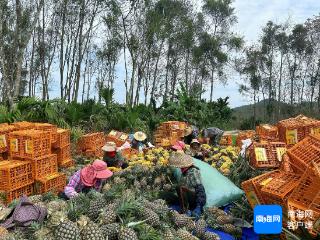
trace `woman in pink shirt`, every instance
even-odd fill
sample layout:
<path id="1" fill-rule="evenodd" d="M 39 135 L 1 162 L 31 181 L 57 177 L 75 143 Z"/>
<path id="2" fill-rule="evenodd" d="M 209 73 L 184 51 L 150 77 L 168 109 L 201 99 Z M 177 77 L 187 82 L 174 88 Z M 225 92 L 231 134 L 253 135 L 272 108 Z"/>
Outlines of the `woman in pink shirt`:
<path id="1" fill-rule="evenodd" d="M 69 182 L 65 188 L 64 190 L 64 194 L 66 198 L 71 199 L 78 195 L 78 193 L 83 192 L 87 192 L 91 190 L 91 189 L 95 189 L 96 191 L 100 191 L 102 187 L 103 180 L 110 178 L 113 174 L 107 167 L 107 164 L 103 161 L 99 160 L 95 160 L 92 165 L 89 165 L 78 171 L 70 178 Z"/>

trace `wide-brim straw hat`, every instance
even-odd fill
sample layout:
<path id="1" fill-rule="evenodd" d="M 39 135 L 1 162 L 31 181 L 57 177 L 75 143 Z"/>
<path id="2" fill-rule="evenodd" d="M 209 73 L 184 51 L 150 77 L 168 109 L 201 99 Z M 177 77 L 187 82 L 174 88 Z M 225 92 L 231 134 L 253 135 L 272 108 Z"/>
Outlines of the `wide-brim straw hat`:
<path id="1" fill-rule="evenodd" d="M 184 168 L 192 166 L 194 164 L 193 161 L 192 157 L 184 153 L 179 151 L 180 152 L 176 152 L 172 153 L 169 159 L 169 165 L 173 167 L 180 168 Z"/>
<path id="2" fill-rule="evenodd" d="M 92 187 L 95 183 L 96 179 L 106 179 L 112 176 L 113 174 L 113 172 L 108 169 L 107 168 L 107 164 L 103 161 L 98 159 L 94 161 L 92 165 L 89 165 L 82 169 L 80 173 L 81 180 L 84 185 L 90 187 Z"/>
<path id="3" fill-rule="evenodd" d="M 184 134 L 184 136 L 190 136 L 188 135 L 192 134 L 193 129 L 191 128 L 193 127 L 189 126 L 185 129 Z"/>
<path id="4" fill-rule="evenodd" d="M 108 152 L 113 152 L 117 150 L 116 144 L 113 142 L 107 142 L 102 148 L 103 151 Z"/>
<path id="5" fill-rule="evenodd" d="M 139 131 L 135 133 L 134 134 L 134 139 L 141 142 L 145 140 L 146 140 L 147 136 L 144 132 L 140 131 Z"/>

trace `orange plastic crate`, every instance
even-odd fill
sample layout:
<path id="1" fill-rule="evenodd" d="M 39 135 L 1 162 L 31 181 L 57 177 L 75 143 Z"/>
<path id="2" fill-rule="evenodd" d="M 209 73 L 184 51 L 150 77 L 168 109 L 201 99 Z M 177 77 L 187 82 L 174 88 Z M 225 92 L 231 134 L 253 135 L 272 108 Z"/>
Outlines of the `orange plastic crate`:
<path id="1" fill-rule="evenodd" d="M 40 158 L 38 158 L 32 161 L 33 172 L 34 174 L 34 178 L 40 178 L 57 172 L 58 170 L 57 155 L 55 154 L 51 154 Z"/>
<path id="2" fill-rule="evenodd" d="M 8 152 L 9 148 L 9 140 L 8 142 L 9 136 L 8 138 L 9 133 L 15 130 L 15 127 L 13 126 L 7 125 L 9 124 L 5 124 L 1 126 L 0 127 L 0 153 Z"/>
<path id="3" fill-rule="evenodd" d="M 256 134 L 257 133 L 253 130 L 246 130 L 248 131 L 243 131 L 239 132 L 238 136 L 237 137 L 236 144 L 238 147 L 242 147 L 242 140 L 250 139 L 254 138 L 254 137 Z"/>
<path id="4" fill-rule="evenodd" d="M 34 125 L 34 129 L 44 131 L 50 132 L 51 136 L 51 143 L 55 143 L 57 140 L 57 126 L 47 123 L 35 123 Z"/>
<path id="5" fill-rule="evenodd" d="M 67 145 L 67 146 L 60 148 L 56 149 L 55 152 L 57 155 L 58 164 L 63 163 L 63 162 L 71 159 L 72 158 L 71 155 L 71 145 Z"/>
<path id="6" fill-rule="evenodd" d="M 52 174 L 42 178 L 36 179 L 35 186 L 35 190 L 36 194 L 41 194 L 49 192 L 57 193 L 64 190 L 64 188 L 66 185 L 66 175 L 62 173 L 55 173 L 53 174 Z"/>
<path id="7" fill-rule="evenodd" d="M 302 115 L 299 115 L 299 116 L 280 121 L 278 124 L 279 136 L 280 141 L 281 141 L 285 142 L 289 147 L 295 146 L 294 145 L 305 138 L 312 131 L 318 131 L 318 120 L 313 119 Z"/>
<path id="8" fill-rule="evenodd" d="M 70 140 L 70 130 L 68 129 L 62 129 L 58 128 L 57 133 L 57 140 L 53 145 L 54 148 L 59 148 L 64 147 L 70 144 L 71 143 Z"/>
<path id="9" fill-rule="evenodd" d="M 289 209 L 293 210 L 295 208 L 302 210 L 311 210 L 314 216 L 310 219 L 314 220 L 318 220 L 320 216 L 320 168 L 318 164 L 312 163 L 307 169 L 300 180 L 297 186 L 293 191 L 289 197 L 288 201 L 288 205 Z M 320 233 L 320 229 L 318 224 L 317 228 L 310 232 L 314 234 L 316 233 Z"/>
<path id="10" fill-rule="evenodd" d="M 249 203 L 252 208 L 253 208 L 258 204 L 262 204 L 266 203 L 261 192 L 262 187 L 271 179 L 272 179 L 274 175 L 278 173 L 280 171 L 273 171 L 258 176 L 250 179 L 246 181 L 242 182 L 241 186 L 245 193 Z"/>
<path id="11" fill-rule="evenodd" d="M 265 143 L 254 143 L 250 146 L 248 150 L 249 152 L 250 164 L 256 168 L 275 168 L 279 167 L 281 162 L 282 156 L 282 154 L 286 152 L 286 145 L 283 143 L 273 142 L 269 143 L 267 142 Z"/>
<path id="12" fill-rule="evenodd" d="M 69 160 L 64 161 L 61 163 L 59 163 L 59 167 L 64 168 L 68 168 L 74 166 L 74 164 L 75 164 L 73 159 L 69 159 Z"/>
<path id="13" fill-rule="evenodd" d="M 0 164 L 0 190 L 11 191 L 20 188 L 29 184 L 33 183 L 34 180 L 32 172 L 32 166 L 30 162 L 28 161 L 21 161 L 12 160 L 8 161 L 1 161 Z"/>
<path id="14" fill-rule="evenodd" d="M 0 191 L 0 202 L 4 204 L 8 204 L 12 202 L 14 200 L 19 198 L 24 195 L 29 196 L 33 194 L 34 193 L 33 184 L 28 184 L 30 185 L 27 185 L 17 189 L 9 191 Z"/>
<path id="15" fill-rule="evenodd" d="M 32 159 L 39 158 L 46 155 L 51 154 L 51 136 L 48 132 L 37 130 L 26 130 L 20 131 L 13 132 L 9 134 L 10 144 L 10 151 L 11 157 L 17 157 L 27 159 Z"/>
<path id="16" fill-rule="evenodd" d="M 129 159 L 134 155 L 138 154 L 138 151 L 136 149 L 130 148 L 126 148 L 128 149 L 123 149 L 121 152 L 122 156 L 126 159 Z"/>
<path id="17" fill-rule="evenodd" d="M 17 131 L 26 130 L 30 130 L 34 128 L 34 123 L 23 121 L 21 122 L 16 122 L 11 124 L 15 127 Z"/>
<path id="18" fill-rule="evenodd" d="M 261 125 L 256 127 L 256 131 L 258 135 L 259 135 L 261 140 L 276 141 L 278 138 L 278 128 L 275 126 L 267 124 L 261 124 Z"/>
<path id="19" fill-rule="evenodd" d="M 299 173 L 303 173 L 307 167 L 311 164 L 311 160 L 318 164 L 320 164 L 320 136 L 318 136 L 310 135 L 287 151 L 290 157 L 295 171 Z"/>
<path id="20" fill-rule="evenodd" d="M 298 184 L 301 176 L 295 174 L 282 172 L 280 171 L 272 177 L 272 180 L 262 187 L 261 191 L 266 204 L 277 204 L 281 206 L 285 209 L 287 208 L 287 202 L 289 195 L 294 189 Z"/>

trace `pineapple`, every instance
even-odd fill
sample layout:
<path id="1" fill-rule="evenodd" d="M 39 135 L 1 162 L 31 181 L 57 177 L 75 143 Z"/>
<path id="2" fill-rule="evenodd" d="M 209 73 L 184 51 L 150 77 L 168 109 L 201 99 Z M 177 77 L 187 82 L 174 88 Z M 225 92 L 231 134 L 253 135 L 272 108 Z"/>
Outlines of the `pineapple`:
<path id="1" fill-rule="evenodd" d="M 113 223 L 111 224 L 103 225 L 101 228 L 101 230 L 103 233 L 106 239 L 107 238 L 109 240 L 117 240 L 118 234 L 120 230 L 120 224 L 118 223 Z"/>
<path id="2" fill-rule="evenodd" d="M 62 200 L 53 200 L 55 201 L 51 201 L 46 204 L 46 207 L 49 215 L 57 211 L 62 211 L 66 209 L 67 207 L 67 202 Z"/>
<path id="3" fill-rule="evenodd" d="M 92 222 L 90 222 L 85 226 L 84 227 L 81 232 L 82 238 L 82 240 L 102 240 L 104 239 L 104 235 L 102 231 L 100 230 L 99 226 Z"/>
<path id="4" fill-rule="evenodd" d="M 202 219 L 200 219 L 196 222 L 194 230 L 194 233 L 197 237 L 202 238 L 203 234 L 204 235 L 207 225 L 206 221 Z"/>
<path id="5" fill-rule="evenodd" d="M 35 204 L 36 203 L 42 202 L 43 198 L 42 195 L 33 195 L 29 197 L 28 196 L 29 201 L 30 201 Z"/>
<path id="6" fill-rule="evenodd" d="M 163 186 L 163 190 L 167 191 L 171 191 L 172 189 L 172 185 L 170 184 L 164 184 Z"/>
<path id="7" fill-rule="evenodd" d="M 227 233 L 230 233 L 232 235 L 241 235 L 242 231 L 241 228 L 239 228 L 231 224 L 224 224 L 221 228 L 221 230 Z"/>
<path id="8" fill-rule="evenodd" d="M 9 234 L 8 230 L 6 228 L 0 227 L 0 240 L 2 240 L 6 238 Z"/>
<path id="9" fill-rule="evenodd" d="M 34 239 L 37 240 L 53 240 L 55 239 L 53 235 L 51 230 L 49 228 L 45 227 L 42 227 L 34 233 Z"/>
<path id="10" fill-rule="evenodd" d="M 111 185 L 108 183 L 104 185 L 102 189 L 102 193 L 108 192 L 111 188 Z"/>
<path id="11" fill-rule="evenodd" d="M 168 228 L 164 230 L 163 235 L 163 239 L 166 240 L 175 240 L 175 237 L 173 231 L 170 229 Z"/>
<path id="12" fill-rule="evenodd" d="M 117 215 L 115 211 L 113 210 L 111 210 L 107 209 L 109 210 L 104 210 L 104 211 L 100 213 L 99 219 L 100 221 L 98 222 L 102 225 L 109 224 L 113 223 L 117 221 Z"/>
<path id="13" fill-rule="evenodd" d="M 143 188 L 147 187 L 148 183 L 147 184 L 147 180 L 144 176 L 140 181 L 140 184 L 142 188 Z"/>
<path id="14" fill-rule="evenodd" d="M 137 234 L 136 233 L 133 229 L 125 227 L 121 227 L 119 232 L 118 237 L 119 240 L 138 240 Z"/>
<path id="15" fill-rule="evenodd" d="M 98 218 L 99 214 L 106 205 L 107 204 L 105 200 L 103 199 L 98 199 L 90 202 L 89 208 L 87 214 L 88 217 L 92 220 L 96 220 Z"/>
<path id="16" fill-rule="evenodd" d="M 182 240 L 197 240 L 198 238 L 194 236 L 190 233 L 187 231 L 183 229 L 178 229 L 176 233 L 177 237 L 178 237 Z"/>
<path id="17" fill-rule="evenodd" d="M 114 183 L 117 184 L 122 184 L 126 182 L 125 178 L 117 177 L 116 176 L 113 180 Z"/>
<path id="18" fill-rule="evenodd" d="M 154 227 L 160 226 L 161 223 L 158 215 L 152 210 L 144 207 L 140 211 L 140 216 L 144 219 L 146 219 L 146 223 L 149 224 Z"/>
<path id="19" fill-rule="evenodd" d="M 156 177 L 154 181 L 154 185 L 157 186 L 161 186 L 162 185 L 162 181 L 161 177 Z"/>
<path id="20" fill-rule="evenodd" d="M 220 240 L 220 237 L 216 234 L 209 232 L 205 232 L 203 236 L 203 240 Z"/>
<path id="21" fill-rule="evenodd" d="M 79 229 L 76 224 L 70 221 L 64 221 L 56 228 L 55 233 L 55 239 L 58 240 L 81 240 L 80 230 Z"/>
<path id="22" fill-rule="evenodd" d="M 67 220 L 67 216 L 65 212 L 57 211 L 59 212 L 56 212 L 52 213 L 47 222 L 47 226 L 50 228 L 54 228 L 58 226 L 58 225 L 66 220 Z"/>
<path id="23" fill-rule="evenodd" d="M 233 223 L 233 217 L 226 215 L 222 215 L 218 216 L 216 220 L 217 224 L 221 225 Z"/>
<path id="24" fill-rule="evenodd" d="M 176 211 L 171 211 L 172 215 L 172 219 L 174 223 L 177 227 L 183 227 L 188 225 L 189 224 L 190 226 L 190 222 L 193 222 L 190 217 L 189 217 L 184 214 L 180 214 Z"/>

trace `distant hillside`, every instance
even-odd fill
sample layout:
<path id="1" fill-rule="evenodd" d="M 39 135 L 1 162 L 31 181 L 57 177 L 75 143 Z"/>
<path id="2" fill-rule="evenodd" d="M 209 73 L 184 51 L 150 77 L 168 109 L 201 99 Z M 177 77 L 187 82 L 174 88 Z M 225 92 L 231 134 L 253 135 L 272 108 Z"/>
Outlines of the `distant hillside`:
<path id="1" fill-rule="evenodd" d="M 255 104 L 256 108 L 256 121 L 263 123 L 275 123 L 280 120 L 296 116 L 296 115 L 303 114 L 311 117 L 320 118 L 319 110 L 317 108 L 317 103 L 314 103 L 313 109 L 310 109 L 310 103 L 304 103 L 297 105 L 291 105 L 286 103 L 280 102 L 280 114 L 278 114 L 278 101 L 273 101 L 275 108 L 274 113 L 270 115 L 267 110 L 268 106 L 268 100 L 264 100 L 259 102 Z M 233 109 L 233 126 L 237 128 L 243 129 L 252 128 L 254 124 L 253 121 L 253 114 L 254 104 L 249 104 L 251 105 L 246 105 L 239 107 Z"/>

